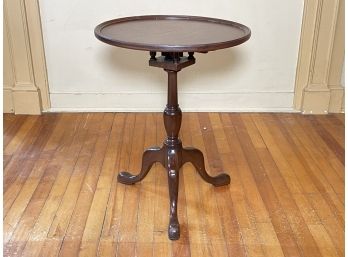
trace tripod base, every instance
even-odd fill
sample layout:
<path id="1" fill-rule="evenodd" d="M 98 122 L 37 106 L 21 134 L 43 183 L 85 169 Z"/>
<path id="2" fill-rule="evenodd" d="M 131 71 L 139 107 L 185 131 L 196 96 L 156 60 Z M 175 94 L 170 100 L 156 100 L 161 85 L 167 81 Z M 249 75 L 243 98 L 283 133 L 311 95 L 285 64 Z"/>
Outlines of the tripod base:
<path id="1" fill-rule="evenodd" d="M 149 148 L 144 152 L 142 160 L 142 165 L 140 173 L 136 175 L 133 175 L 127 172 L 120 172 L 118 176 L 118 182 L 129 185 L 140 181 L 145 178 L 154 163 L 159 162 L 167 169 L 168 179 L 170 202 L 170 211 L 168 233 L 169 239 L 176 240 L 180 238 L 180 228 L 177 215 L 177 205 L 179 181 L 179 169 L 187 162 L 191 162 L 194 166 L 203 180 L 215 186 L 222 186 L 230 183 L 230 177 L 226 174 L 221 174 L 214 177 L 209 175 L 205 168 L 204 161 L 204 157 L 201 151 L 195 148 L 188 147 L 183 149 L 180 139 L 173 143 L 173 142 L 166 140 L 162 148 L 157 147 Z"/>
<path id="2" fill-rule="evenodd" d="M 162 53 L 161 57 L 156 57 L 156 52 L 150 52 L 150 56 L 149 65 L 152 66 L 162 68 L 168 73 L 168 95 L 167 104 L 163 114 L 164 123 L 165 129 L 167 133 L 167 137 L 162 148 L 156 147 L 150 148 L 143 153 L 141 172 L 137 175 L 133 175 L 127 172 L 121 172 L 118 176 L 118 182 L 129 185 L 141 181 L 148 173 L 154 163 L 159 162 L 166 168 L 168 176 L 170 203 L 170 212 L 168 234 L 170 240 L 177 240 L 180 236 L 180 228 L 177 215 L 177 207 L 179 180 L 179 169 L 187 162 L 191 162 L 194 166 L 202 178 L 207 182 L 215 186 L 222 186 L 230 183 L 230 177 L 226 174 L 221 174 L 215 177 L 210 176 L 205 170 L 204 159 L 202 152 L 194 148 L 183 148 L 180 140 L 178 137 L 181 125 L 182 113 L 178 105 L 177 82 L 177 75 L 178 71 L 195 63 L 194 52 L 189 52 L 187 57 L 183 56 L 183 53 L 173 52 Z"/>

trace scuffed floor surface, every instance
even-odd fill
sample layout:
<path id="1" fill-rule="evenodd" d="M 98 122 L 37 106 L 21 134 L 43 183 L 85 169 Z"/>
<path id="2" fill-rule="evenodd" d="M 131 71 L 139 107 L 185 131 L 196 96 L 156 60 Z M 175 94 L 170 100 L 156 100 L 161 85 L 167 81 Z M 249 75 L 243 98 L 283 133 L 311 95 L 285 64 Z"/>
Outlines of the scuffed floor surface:
<path id="1" fill-rule="evenodd" d="M 215 175 L 225 170 L 231 177 L 231 185 L 217 188 L 203 182 L 191 164 L 185 164 L 180 173 L 179 216 L 181 227 L 181 239 L 174 242 L 168 240 L 167 233 L 169 202 L 166 171 L 160 164 L 154 165 L 147 177 L 140 183 L 129 187 L 116 182 L 118 171 L 127 170 L 137 172 L 140 168 L 142 153 L 144 149 L 153 145 L 161 145 L 165 135 L 161 113 L 116 113 L 89 113 L 71 114 L 66 113 L 37 116 L 4 115 L 4 256 L 40 256 L 44 257 L 55 256 L 73 257 L 82 256 L 159 256 L 228 257 L 251 256 L 275 257 L 290 256 L 309 257 L 344 256 L 344 115 L 308 116 L 297 114 L 274 114 L 184 113 L 181 134 L 184 146 L 195 146 L 203 151 L 208 172 Z"/>

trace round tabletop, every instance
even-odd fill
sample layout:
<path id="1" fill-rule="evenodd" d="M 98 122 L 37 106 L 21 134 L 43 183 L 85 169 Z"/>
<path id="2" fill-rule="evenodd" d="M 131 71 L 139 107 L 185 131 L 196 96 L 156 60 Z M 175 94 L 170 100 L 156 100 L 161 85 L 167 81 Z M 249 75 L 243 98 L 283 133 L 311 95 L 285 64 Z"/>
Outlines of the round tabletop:
<path id="1" fill-rule="evenodd" d="M 140 16 L 128 17 L 107 21 L 100 24 L 95 28 L 95 36 L 100 40 L 111 45 L 126 48 L 139 50 L 165 52 L 206 52 L 235 46 L 247 41 L 250 37 L 251 33 L 249 28 L 241 24 L 226 20 L 212 18 L 193 16 L 161 15 L 149 15 L 147 16 Z"/>

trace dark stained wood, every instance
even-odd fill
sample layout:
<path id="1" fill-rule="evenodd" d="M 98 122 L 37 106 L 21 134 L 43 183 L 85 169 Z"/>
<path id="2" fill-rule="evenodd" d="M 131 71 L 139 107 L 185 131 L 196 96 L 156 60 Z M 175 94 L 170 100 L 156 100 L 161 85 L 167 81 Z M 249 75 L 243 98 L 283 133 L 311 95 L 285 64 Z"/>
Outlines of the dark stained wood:
<path id="1" fill-rule="evenodd" d="M 177 73 L 182 69 L 195 63 L 194 52 L 205 52 L 236 46 L 248 40 L 251 34 L 250 29 L 244 25 L 230 21 L 197 16 L 149 15 L 122 18 L 104 22 L 95 28 L 95 35 L 99 40 L 115 46 L 139 50 L 145 50 L 150 52 L 149 66 L 163 68 L 168 74 L 168 91 L 167 104 L 163 114 L 164 126 L 167 133 L 167 138 L 164 142 L 162 148 L 152 146 L 143 153 L 141 170 L 136 176 L 126 171 L 119 172 L 118 182 L 129 185 L 139 182 L 144 179 L 155 162 L 161 163 L 167 170 L 170 201 L 170 209 L 168 235 L 171 240 L 178 240 L 180 236 L 180 228 L 178 218 L 177 207 L 179 184 L 179 171 L 186 162 L 192 163 L 203 180 L 215 186 L 221 186 L 230 184 L 230 177 L 226 174 L 220 174 L 214 177 L 210 176 L 205 169 L 204 158 L 203 154 L 200 150 L 190 147 L 183 148 L 179 135 L 182 118 L 182 113 L 178 103 L 177 82 Z M 161 56 L 156 57 L 157 52 L 161 52 Z M 184 56 L 184 52 L 188 52 L 188 56 Z"/>
<path id="2" fill-rule="evenodd" d="M 241 24 L 235 22 L 219 19 L 195 16 L 163 15 L 149 15 L 147 16 L 140 16 L 128 17 L 107 21 L 102 23 L 95 28 L 95 36 L 100 40 L 104 42 L 115 46 L 139 50 L 155 52 L 206 52 L 235 46 L 247 41 L 250 37 L 251 33 L 249 28 Z"/>
<path id="3" fill-rule="evenodd" d="M 192 55 L 192 57 L 188 56 L 188 57 L 181 56 L 172 57 L 168 58 L 168 56 L 164 56 L 158 57 L 156 59 L 156 55 L 152 55 L 149 61 L 149 65 L 155 67 L 163 68 L 169 70 L 175 71 L 179 71 L 184 68 L 189 66 L 195 64 L 195 59 Z M 168 60 L 173 60 L 169 62 L 168 61 Z M 166 53 L 169 54 L 171 53 Z"/>
<path id="4" fill-rule="evenodd" d="M 172 59 L 171 59 L 164 63 L 168 63 L 168 65 L 164 67 L 168 74 L 168 92 L 167 105 L 163 113 L 164 125 L 167 134 L 167 138 L 164 142 L 162 148 L 154 147 L 147 149 L 143 154 L 141 170 L 139 174 L 133 175 L 126 171 L 120 172 L 118 176 L 118 182 L 129 185 L 139 182 L 145 178 L 154 163 L 157 162 L 161 163 L 167 170 L 168 174 L 168 183 L 170 199 L 170 209 L 168 235 L 171 240 L 178 240 L 180 236 L 180 228 L 178 219 L 177 208 L 179 181 L 179 171 L 185 162 L 191 162 L 194 166 L 203 180 L 215 186 L 222 186 L 230 183 L 230 177 L 226 174 L 220 174 L 214 177 L 210 176 L 205 169 L 203 153 L 200 150 L 190 147 L 183 148 L 181 140 L 179 138 L 179 133 L 181 125 L 182 115 L 181 110 L 178 104 L 177 81 L 177 70 L 171 70 Z M 179 56 L 175 58 L 180 58 Z"/>
<path id="5" fill-rule="evenodd" d="M 343 257 L 345 252 L 344 239 L 344 194 L 343 165 L 313 126 L 310 116 L 295 114 L 265 114 L 193 113 L 183 114 L 182 127 L 178 135 L 187 143 L 198 146 L 206 158 L 206 166 L 214 176 L 222 170 L 227 170 L 232 179 L 230 187 L 213 187 L 200 181 L 192 164 L 184 164 L 180 173 L 177 215 L 180 222 L 181 236 L 178 241 L 170 241 L 167 237 L 167 210 L 168 205 L 167 169 L 156 163 L 153 169 L 139 184 L 129 187 L 117 182 L 117 170 L 133 170 L 141 166 L 141 152 L 150 145 L 160 144 L 166 133 L 161 114 L 58 114 L 48 117 L 38 116 L 32 124 L 19 121 L 27 129 L 39 126 L 34 132 L 26 134 L 23 145 L 17 148 L 15 143 L 24 136 L 24 129 L 11 125 L 16 131 L 9 143 L 16 151 L 8 150 L 11 157 L 24 155 L 35 157 L 31 162 L 22 162 L 22 166 L 12 167 L 10 172 L 25 169 L 27 175 L 8 184 L 8 190 L 18 192 L 12 197 L 7 193 L 3 199 L 7 210 L 4 216 L 4 257 L 23 256 L 133 256 L 245 256 L 280 256 L 326 256 Z M 342 117 L 336 119 L 326 116 L 319 116 L 318 126 L 337 126 L 337 132 L 331 128 L 330 134 L 337 139 L 343 128 Z M 32 142 L 40 148 L 40 156 L 28 154 Z M 5 172 L 4 179 L 12 174 Z M 30 120 L 30 116 L 25 116 L 24 120 Z M 53 121 L 50 127 L 48 121 Z"/>

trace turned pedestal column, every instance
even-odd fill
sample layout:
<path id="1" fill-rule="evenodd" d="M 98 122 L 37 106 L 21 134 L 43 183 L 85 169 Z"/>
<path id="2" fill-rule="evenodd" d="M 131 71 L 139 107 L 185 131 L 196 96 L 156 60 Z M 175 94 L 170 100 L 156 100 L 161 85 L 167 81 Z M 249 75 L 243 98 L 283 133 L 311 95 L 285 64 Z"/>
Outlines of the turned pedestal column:
<path id="1" fill-rule="evenodd" d="M 221 174 L 215 177 L 209 176 L 205 169 L 203 153 L 195 148 L 183 148 L 181 141 L 178 137 L 181 125 L 182 113 L 178 105 L 177 82 L 177 73 L 182 69 L 195 63 L 194 52 L 206 53 L 212 51 L 236 46 L 245 42 L 250 38 L 251 33 L 249 28 L 241 24 L 231 21 L 206 17 L 174 15 L 146 15 L 142 16 L 125 17 L 104 22 L 95 27 L 95 36 L 100 40 L 108 44 L 119 47 L 150 52 L 151 57 L 148 65 L 164 69 L 168 75 L 168 93 L 167 104 L 163 114 L 164 124 L 167 135 L 162 147 L 153 147 L 146 150 L 143 155 L 141 171 L 137 175 L 133 175 L 127 172 L 119 172 L 118 181 L 125 184 L 133 184 L 142 180 L 148 173 L 153 163 L 160 162 L 167 171 L 168 177 L 170 204 L 170 210 L 168 234 L 170 239 L 175 240 L 180 237 L 180 229 L 177 214 L 177 205 L 179 185 L 179 171 L 184 163 L 191 162 L 194 166 L 203 180 L 215 186 L 229 185 L 230 177 L 226 174 Z M 156 52 L 160 52 L 160 56 L 156 56 Z"/>
<path id="2" fill-rule="evenodd" d="M 215 186 L 222 186 L 230 183 L 230 177 L 226 174 L 221 174 L 215 177 L 210 176 L 205 169 L 203 153 L 199 150 L 191 147 L 183 148 L 182 143 L 178 136 L 181 127 L 182 113 L 178 104 L 177 83 L 177 74 L 182 68 L 195 64 L 195 59 L 193 56 L 193 52 L 189 52 L 186 58 L 181 52 L 169 53 L 171 52 L 162 53 L 162 56 L 156 58 L 156 52 L 150 52 L 151 58 L 148 65 L 163 68 L 168 74 L 168 91 L 167 104 L 163 114 L 164 124 L 167 135 L 162 147 L 152 147 L 146 150 L 143 154 L 141 172 L 137 175 L 133 175 L 127 172 L 120 172 L 118 176 L 118 182 L 125 184 L 133 184 L 142 180 L 147 174 L 154 163 L 157 162 L 161 163 L 167 171 L 168 177 L 170 204 L 168 235 L 171 240 L 177 240 L 180 236 L 180 228 L 177 213 L 177 206 L 179 183 L 179 171 L 183 164 L 190 161 L 194 166 L 202 178 L 207 182 Z"/>

